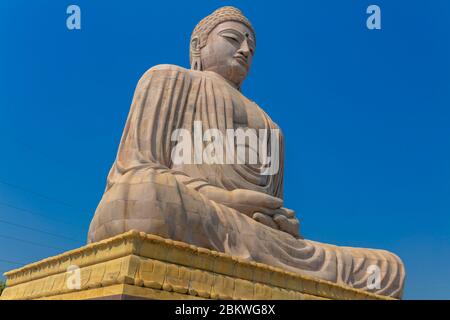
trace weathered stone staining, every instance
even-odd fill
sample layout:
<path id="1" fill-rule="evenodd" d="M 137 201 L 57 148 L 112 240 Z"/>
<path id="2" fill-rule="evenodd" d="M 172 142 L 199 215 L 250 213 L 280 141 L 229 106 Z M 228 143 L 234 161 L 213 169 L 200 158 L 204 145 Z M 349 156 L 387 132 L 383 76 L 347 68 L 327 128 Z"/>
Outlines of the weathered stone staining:
<path id="1" fill-rule="evenodd" d="M 171 156 L 175 143 L 171 138 L 173 131 L 179 129 L 194 130 L 194 121 L 201 121 L 204 130 L 216 129 L 225 134 L 227 129 L 245 128 L 269 130 L 280 129 L 261 108 L 242 94 L 240 88 L 249 70 L 256 47 L 255 33 L 250 23 L 237 8 L 223 6 L 200 22 L 193 31 L 190 50 L 191 71 L 175 65 L 158 65 L 147 71 L 138 82 L 115 162 L 108 176 L 107 186 L 89 229 L 88 242 L 95 242 L 134 230 L 221 252 L 249 261 L 262 263 L 288 271 L 396 298 L 402 297 L 405 274 L 404 266 L 397 256 L 387 251 L 336 246 L 303 239 L 299 233 L 299 223 L 293 211 L 283 207 L 283 135 L 278 136 L 280 167 L 274 175 L 263 175 L 256 164 L 239 164 L 173 163 Z M 370 272 L 374 267 L 379 273 L 379 285 L 368 287 L 367 282 L 373 280 Z M 267 147 L 270 153 L 271 144 L 269 140 Z"/>

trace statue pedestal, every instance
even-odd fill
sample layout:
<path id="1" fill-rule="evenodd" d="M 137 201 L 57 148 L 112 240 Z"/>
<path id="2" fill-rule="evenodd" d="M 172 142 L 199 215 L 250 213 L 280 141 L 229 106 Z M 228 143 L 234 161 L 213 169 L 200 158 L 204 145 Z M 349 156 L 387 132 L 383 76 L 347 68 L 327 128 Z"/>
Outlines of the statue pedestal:
<path id="1" fill-rule="evenodd" d="M 6 273 L 7 287 L 1 296 L 1 300 L 18 299 L 69 299 L 73 300 L 98 299 L 257 299 L 263 300 L 281 299 L 390 299 L 385 297 L 333 283 L 289 272 L 260 263 L 250 262 L 221 253 L 148 234 L 131 231 L 121 235 L 60 254 Z"/>

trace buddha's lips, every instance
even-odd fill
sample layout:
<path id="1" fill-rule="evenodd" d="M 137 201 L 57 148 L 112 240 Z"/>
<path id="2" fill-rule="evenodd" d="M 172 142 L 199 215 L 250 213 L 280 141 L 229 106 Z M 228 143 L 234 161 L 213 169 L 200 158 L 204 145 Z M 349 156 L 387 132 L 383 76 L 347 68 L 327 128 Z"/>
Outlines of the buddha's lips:
<path id="1" fill-rule="evenodd" d="M 243 56 L 239 54 L 235 55 L 234 57 L 238 62 L 242 64 L 246 67 L 248 66 L 248 64 L 247 59 Z"/>

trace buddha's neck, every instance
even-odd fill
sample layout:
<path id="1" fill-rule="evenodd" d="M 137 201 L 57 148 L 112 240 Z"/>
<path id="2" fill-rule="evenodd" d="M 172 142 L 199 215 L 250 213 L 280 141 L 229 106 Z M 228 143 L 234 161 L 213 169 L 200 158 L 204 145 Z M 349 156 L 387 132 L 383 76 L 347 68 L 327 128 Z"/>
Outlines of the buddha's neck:
<path id="1" fill-rule="evenodd" d="M 232 87 L 238 91 L 241 92 L 240 87 L 241 86 L 234 83 L 235 82 L 230 81 L 218 73 L 214 71 L 210 70 L 207 70 L 203 72 L 206 72 L 211 73 L 215 75 L 223 80 L 227 83 Z"/>

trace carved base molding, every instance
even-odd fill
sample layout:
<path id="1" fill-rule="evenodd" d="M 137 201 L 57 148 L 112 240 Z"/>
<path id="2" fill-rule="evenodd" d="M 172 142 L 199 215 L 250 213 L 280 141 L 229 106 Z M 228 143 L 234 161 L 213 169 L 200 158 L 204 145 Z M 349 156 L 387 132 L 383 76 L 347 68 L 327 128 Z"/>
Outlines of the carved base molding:
<path id="1" fill-rule="evenodd" d="M 5 273 L 7 288 L 2 292 L 1 300 L 20 299 L 68 299 L 72 300 L 93 299 L 257 299 L 263 300 L 276 299 L 391 299 L 345 286 L 286 271 L 263 264 L 247 261 L 221 253 L 148 234 L 131 231 L 121 235 L 30 264 L 21 268 Z M 68 272 L 70 266 L 80 267 L 79 272 Z M 79 286 L 74 287 L 74 277 L 79 274 Z"/>

